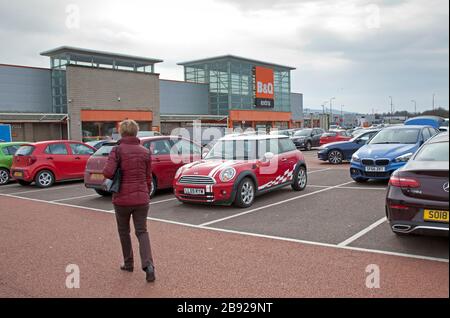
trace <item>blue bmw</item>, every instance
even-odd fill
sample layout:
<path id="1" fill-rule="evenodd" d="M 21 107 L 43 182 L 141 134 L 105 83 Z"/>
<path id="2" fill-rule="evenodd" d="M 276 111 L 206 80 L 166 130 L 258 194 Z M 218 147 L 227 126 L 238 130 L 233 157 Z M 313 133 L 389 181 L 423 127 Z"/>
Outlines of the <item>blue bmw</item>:
<path id="1" fill-rule="evenodd" d="M 389 179 L 392 173 L 405 165 L 412 156 L 420 147 L 426 141 L 439 132 L 431 126 L 394 126 L 383 129 L 370 140 L 368 144 L 359 149 L 352 157 L 350 171 L 351 177 L 357 182 L 364 182 L 370 179 Z"/>
<path id="2" fill-rule="evenodd" d="M 324 161 L 328 161 L 332 164 L 340 164 L 344 161 L 350 161 L 353 154 L 367 143 L 374 135 L 380 131 L 379 129 L 373 129 L 365 131 L 349 141 L 337 142 L 326 144 L 320 147 L 318 154 L 318 159 Z"/>

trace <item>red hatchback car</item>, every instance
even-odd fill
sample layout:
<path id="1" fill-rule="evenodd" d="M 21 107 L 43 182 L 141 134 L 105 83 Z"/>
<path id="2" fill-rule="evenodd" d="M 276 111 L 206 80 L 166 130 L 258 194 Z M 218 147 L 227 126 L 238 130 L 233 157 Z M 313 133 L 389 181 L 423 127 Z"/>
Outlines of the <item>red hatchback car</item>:
<path id="1" fill-rule="evenodd" d="M 331 131 L 322 135 L 320 139 L 320 144 L 321 146 L 327 144 L 335 142 L 348 141 L 354 137 L 348 135 L 346 131 Z"/>
<path id="2" fill-rule="evenodd" d="M 226 205 L 233 204 L 238 207 L 245 208 L 250 207 L 257 196 L 282 187 L 290 186 L 296 191 L 301 191 L 305 189 L 307 184 L 307 170 L 304 156 L 287 136 L 257 135 L 252 136 L 246 135 L 228 135 L 218 141 L 204 159 L 181 167 L 175 176 L 174 185 L 174 191 L 176 196 L 181 202 Z"/>
<path id="3" fill-rule="evenodd" d="M 182 166 L 188 163 L 201 159 L 202 152 L 202 148 L 198 145 L 186 139 L 175 136 L 156 136 L 150 137 L 140 138 L 143 146 L 151 150 L 152 154 L 152 172 L 153 176 L 152 185 L 150 196 L 153 196 L 157 190 L 171 188 L 176 171 Z M 105 166 L 109 155 L 113 147 L 116 146 L 116 142 L 110 142 L 105 144 L 98 150 L 94 154 L 88 161 L 85 172 L 84 177 L 85 186 L 95 190 L 99 195 L 106 196 L 112 195 L 103 189 L 102 185 L 104 181 L 103 170 Z"/>
<path id="4" fill-rule="evenodd" d="M 15 154 L 11 170 L 11 176 L 15 179 L 22 185 L 29 185 L 34 182 L 38 187 L 45 188 L 52 186 L 56 182 L 66 180 L 76 180 L 83 179 L 84 172 L 86 164 L 90 156 L 95 152 L 95 148 L 89 146 L 83 143 L 75 141 L 64 141 L 48 141 L 26 144 L 19 148 Z"/>

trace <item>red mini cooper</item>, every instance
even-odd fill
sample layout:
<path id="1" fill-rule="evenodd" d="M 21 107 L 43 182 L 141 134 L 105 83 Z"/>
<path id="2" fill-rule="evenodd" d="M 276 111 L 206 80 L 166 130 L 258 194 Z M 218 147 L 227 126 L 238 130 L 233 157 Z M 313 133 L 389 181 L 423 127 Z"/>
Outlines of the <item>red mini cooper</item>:
<path id="1" fill-rule="evenodd" d="M 257 135 L 247 135 L 233 135 L 225 136 L 217 142 L 204 159 L 184 166 L 177 171 L 174 181 L 174 191 L 176 196 L 181 202 L 215 204 L 220 205 L 229 205 L 233 204 L 238 207 L 245 208 L 250 207 L 257 196 L 276 189 L 290 185 L 296 191 L 301 191 L 305 189 L 307 184 L 307 170 L 304 156 L 287 136 Z"/>

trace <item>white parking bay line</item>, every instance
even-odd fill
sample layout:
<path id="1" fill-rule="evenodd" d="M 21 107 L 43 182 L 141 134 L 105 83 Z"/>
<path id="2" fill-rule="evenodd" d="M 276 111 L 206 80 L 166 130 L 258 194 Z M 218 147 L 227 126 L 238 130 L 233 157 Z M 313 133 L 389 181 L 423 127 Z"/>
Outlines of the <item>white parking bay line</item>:
<path id="1" fill-rule="evenodd" d="M 308 174 L 310 174 L 314 173 L 327 171 L 331 170 L 335 170 L 331 168 L 327 168 L 323 169 L 310 171 L 308 171 Z"/>
<path id="2" fill-rule="evenodd" d="M 18 195 L 31 193 L 47 191 L 51 190 L 55 191 L 55 190 L 72 188 L 81 186 L 79 185 L 81 184 L 77 184 L 75 185 L 63 186 L 46 188 L 42 189 L 31 190 L 18 192 L 11 193 L 8 195 Z"/>
<path id="3" fill-rule="evenodd" d="M 317 194 L 331 190 L 341 186 L 344 186 L 353 182 L 347 182 L 342 184 L 326 188 L 309 193 L 281 201 L 271 204 L 240 213 L 212 221 L 201 224 L 200 227 L 206 227 L 211 225 L 217 223 L 238 217 L 272 207 L 299 199 Z"/>
<path id="4" fill-rule="evenodd" d="M 449 263 L 448 259 L 425 256 L 413 254 L 399 253 L 395 252 L 346 246 L 340 246 L 332 244 L 309 241 L 277 236 L 273 236 L 247 232 L 230 230 L 218 228 L 207 227 L 186 223 L 179 222 L 156 218 L 149 217 L 146 219 L 152 221 L 182 226 L 190 228 L 213 231 L 217 232 L 241 235 L 275 240 L 289 242 L 332 248 L 346 250 L 368 253 L 402 257 L 430 261 Z M 74 205 L 29 198 L 0 193 L 0 196 L 9 197 L 22 200 L 25 200 L 43 203 L 74 208 L 86 211 L 100 212 L 103 213 L 114 214 L 114 210 L 106 210 Z"/>
<path id="5" fill-rule="evenodd" d="M 52 202 L 60 202 L 73 200 L 77 199 L 86 198 L 88 197 L 99 196 L 98 194 L 91 194 L 87 195 L 73 197 L 65 198 L 64 199 L 52 200 Z"/>
<path id="6" fill-rule="evenodd" d="M 172 198 L 170 199 L 163 200 L 152 202 L 150 202 L 150 205 L 152 205 L 168 202 L 178 200 L 177 198 Z"/>
<path id="7" fill-rule="evenodd" d="M 387 221 L 387 219 L 388 218 L 384 217 L 369 226 L 351 237 L 348 239 L 338 244 L 339 247 L 345 247 L 349 245 L 353 242 L 355 241 L 369 232 Z"/>

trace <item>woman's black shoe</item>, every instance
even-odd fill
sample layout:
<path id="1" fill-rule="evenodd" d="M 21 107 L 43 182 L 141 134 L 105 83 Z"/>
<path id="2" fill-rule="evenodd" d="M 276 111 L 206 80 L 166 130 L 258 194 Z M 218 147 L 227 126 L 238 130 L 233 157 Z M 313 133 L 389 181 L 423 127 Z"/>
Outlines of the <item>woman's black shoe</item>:
<path id="1" fill-rule="evenodd" d="M 146 281 L 149 282 L 154 282 L 155 280 L 155 274 L 154 267 L 152 266 L 149 266 L 143 270 L 146 272 Z"/>
<path id="2" fill-rule="evenodd" d="M 121 265 L 120 268 L 122 271 L 133 272 L 134 268 L 129 266 Z"/>

